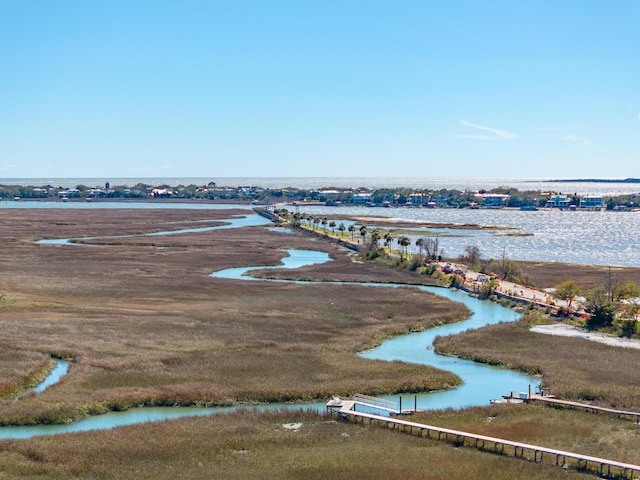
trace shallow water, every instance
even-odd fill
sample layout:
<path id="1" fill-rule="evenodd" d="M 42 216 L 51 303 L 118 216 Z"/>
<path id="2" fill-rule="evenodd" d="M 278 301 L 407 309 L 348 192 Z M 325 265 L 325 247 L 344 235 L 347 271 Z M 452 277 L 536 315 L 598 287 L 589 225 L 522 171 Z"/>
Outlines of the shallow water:
<path id="1" fill-rule="evenodd" d="M 62 360 L 55 360 L 56 364 L 54 368 L 45 379 L 45 380 L 33 389 L 33 392 L 37 393 L 41 393 L 49 387 L 58 383 L 63 376 L 66 375 L 69 369 L 69 362 Z"/>

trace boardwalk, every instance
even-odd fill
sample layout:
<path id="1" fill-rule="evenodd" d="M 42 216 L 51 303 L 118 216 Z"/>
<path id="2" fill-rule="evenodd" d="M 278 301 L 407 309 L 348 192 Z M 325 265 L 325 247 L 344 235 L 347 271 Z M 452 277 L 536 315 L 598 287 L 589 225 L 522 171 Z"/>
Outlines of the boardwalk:
<path id="1" fill-rule="evenodd" d="M 470 446 L 485 451 L 522 458 L 535 462 L 553 464 L 565 468 L 570 468 L 604 477 L 627 478 L 640 478 L 640 466 L 606 459 L 559 450 L 482 435 L 402 420 L 398 418 L 357 411 L 357 406 L 368 409 L 380 409 L 377 405 L 368 403 L 361 398 L 353 400 L 341 400 L 335 398 L 327 404 L 327 409 L 336 413 L 341 418 L 347 420 L 381 424 L 388 428 L 397 429 L 410 434 L 425 438 L 448 441 L 458 446 Z"/>
<path id="2" fill-rule="evenodd" d="M 618 418 L 625 417 L 631 417 L 636 423 L 640 424 L 640 413 L 615 409 L 606 407 L 603 407 L 565 400 L 561 400 L 554 397 L 535 395 L 531 395 L 525 401 L 530 402 L 538 401 L 553 406 L 564 407 L 589 411 L 596 413 L 605 413 L 617 416 Z"/>

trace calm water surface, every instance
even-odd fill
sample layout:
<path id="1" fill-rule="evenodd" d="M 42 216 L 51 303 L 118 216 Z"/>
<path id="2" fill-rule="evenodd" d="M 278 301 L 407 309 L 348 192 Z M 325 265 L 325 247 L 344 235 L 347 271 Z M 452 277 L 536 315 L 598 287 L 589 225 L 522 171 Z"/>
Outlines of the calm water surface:
<path id="1" fill-rule="evenodd" d="M 488 231 L 475 230 L 437 229 L 439 243 L 447 257 L 458 257 L 468 245 L 478 246 L 484 258 L 501 258 L 504 252 L 506 257 L 514 260 L 563 262 L 583 264 L 640 267 L 640 212 L 579 212 L 548 210 L 529 212 L 516 210 L 393 208 L 343 207 L 318 207 L 300 206 L 299 212 L 318 216 L 332 214 L 336 215 L 385 217 L 410 222 L 451 223 L 461 225 L 468 224 L 509 227 L 517 230 Z M 428 230 L 423 229 L 410 236 L 414 245 L 417 238 L 426 234 Z M 514 236 L 514 234 L 530 234 L 526 236 Z"/>

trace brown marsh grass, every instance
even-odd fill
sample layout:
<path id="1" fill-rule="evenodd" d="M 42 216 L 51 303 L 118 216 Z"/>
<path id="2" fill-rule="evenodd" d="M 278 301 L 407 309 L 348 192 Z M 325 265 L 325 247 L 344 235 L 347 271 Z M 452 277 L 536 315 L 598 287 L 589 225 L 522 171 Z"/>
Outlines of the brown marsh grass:
<path id="1" fill-rule="evenodd" d="M 3 337 L 0 373 L 4 382 L 21 382 L 25 371 L 38 375 L 51 354 L 75 359 L 70 372 L 58 386 L 14 404 L 7 399 L 0 404 L 0 418 L 6 423 L 66 421 L 86 414 L 141 404 L 211 404 L 266 400 L 319 398 L 330 393 L 401 391 L 438 388 L 457 382 L 453 376 L 424 367 L 362 360 L 353 353 L 387 336 L 463 317 L 465 308 L 411 289 L 376 289 L 352 286 L 284 284 L 217 280 L 207 277 L 211 271 L 232 266 L 278 263 L 286 247 L 328 250 L 334 262 L 295 271 L 298 278 L 312 279 L 425 282 L 429 279 L 370 263 L 358 264 L 336 246 L 303 236 L 287 235 L 258 228 L 158 237 L 88 240 L 103 247 L 34 245 L 37 238 L 112 235 L 212 224 L 231 213 L 214 211 L 30 210 L 0 210 L 0 226 L 5 243 L 0 253 L 0 292 L 9 300 L 0 309 L 0 325 Z M 588 478 L 578 473 L 476 451 L 380 428 L 340 423 L 316 413 L 248 413 L 192 418 L 92 432 L 0 442 L 0 478 L 294 478 L 442 479 L 455 478 L 529 479 Z M 534 406 L 496 407 L 437 412 L 414 417 L 419 421 L 640 464 L 639 426 L 626 421 Z M 600 382 L 625 397 L 635 388 L 636 360 L 608 347 L 589 361 L 594 344 L 531 334 L 524 323 L 483 329 L 475 341 L 465 334 L 460 344 L 442 340 L 458 353 L 475 348 L 479 358 L 543 372 L 553 389 L 580 390 Z M 625 371 L 599 365 L 605 355 Z M 283 423 L 303 422 L 299 431 L 285 429 Z M 269 275 L 291 277 L 291 271 L 270 271 Z M 614 404 L 611 393 L 601 398 Z"/>
<path id="2" fill-rule="evenodd" d="M 515 478 L 540 479 L 594 478 L 547 464 L 536 464 L 521 460 L 477 451 L 471 448 L 457 448 L 452 444 L 413 437 L 396 430 L 343 423 L 317 413 L 291 412 L 225 414 L 124 427 L 113 430 L 0 442 L 0 470 L 10 477 L 31 478 L 84 479 L 103 478 L 134 479 L 214 478 L 235 479 L 258 478 L 281 479 L 448 479 L 453 478 L 511 480 Z M 580 421 L 563 412 L 530 407 L 524 412 L 516 409 L 474 409 L 463 414 L 448 412 L 426 415 L 421 421 L 454 425 L 461 429 L 567 446 L 567 442 L 577 450 L 599 451 L 604 454 L 613 453 L 617 442 L 623 443 L 624 459 L 631 460 L 638 458 L 638 429 L 604 423 L 597 416 Z M 597 435 L 606 440 L 596 441 Z M 299 428 L 290 428 L 298 422 Z"/>
<path id="3" fill-rule="evenodd" d="M 30 387 L 34 386 L 45 378 L 47 374 L 51 369 L 53 363 L 49 355 L 41 353 L 29 351 L 15 351 L 4 343 L 0 343 L 0 397 L 5 397 L 12 396 Z"/>
<path id="4" fill-rule="evenodd" d="M 288 247 L 327 250 L 335 260 L 329 264 L 301 269 L 296 274 L 303 278 L 428 281 L 402 272 L 392 272 L 381 266 L 354 263 L 348 253 L 337 246 L 303 236 L 279 233 L 260 227 L 149 237 L 102 238 L 84 241 L 88 245 L 45 245 L 33 243 L 40 238 L 112 236 L 219 224 L 222 219 L 244 211 L 188 210 L 111 210 L 24 209 L 0 211 L 0 227 L 5 234 L 0 259 L 4 272 L 0 288 L 5 297 L 24 306 L 20 308 L 0 308 L 0 324 L 5 348 L 4 383 L 22 382 L 26 352 L 74 359 L 70 372 L 56 387 L 18 402 L 0 401 L 0 423 L 33 423 L 64 422 L 92 413 L 138 405 L 221 405 L 250 402 L 301 401 L 362 392 L 370 394 L 437 390 L 454 386 L 460 381 L 454 375 L 421 365 L 363 360 L 354 354 L 385 337 L 460 319 L 468 314 L 464 307 L 412 288 L 377 288 L 349 285 L 296 285 L 271 282 L 222 280 L 208 277 L 212 271 L 237 265 L 277 265 Z"/>

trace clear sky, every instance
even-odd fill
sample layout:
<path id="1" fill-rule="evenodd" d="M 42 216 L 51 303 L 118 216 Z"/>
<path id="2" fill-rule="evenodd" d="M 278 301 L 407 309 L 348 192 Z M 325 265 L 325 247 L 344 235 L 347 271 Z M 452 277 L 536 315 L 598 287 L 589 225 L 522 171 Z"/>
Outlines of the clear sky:
<path id="1" fill-rule="evenodd" d="M 357 176 L 615 178 L 640 177 L 640 2 L 636 0 L 405 0 L 392 1 L 314 0 L 0 0 L 0 178 L 39 177 L 122 177 Z"/>

